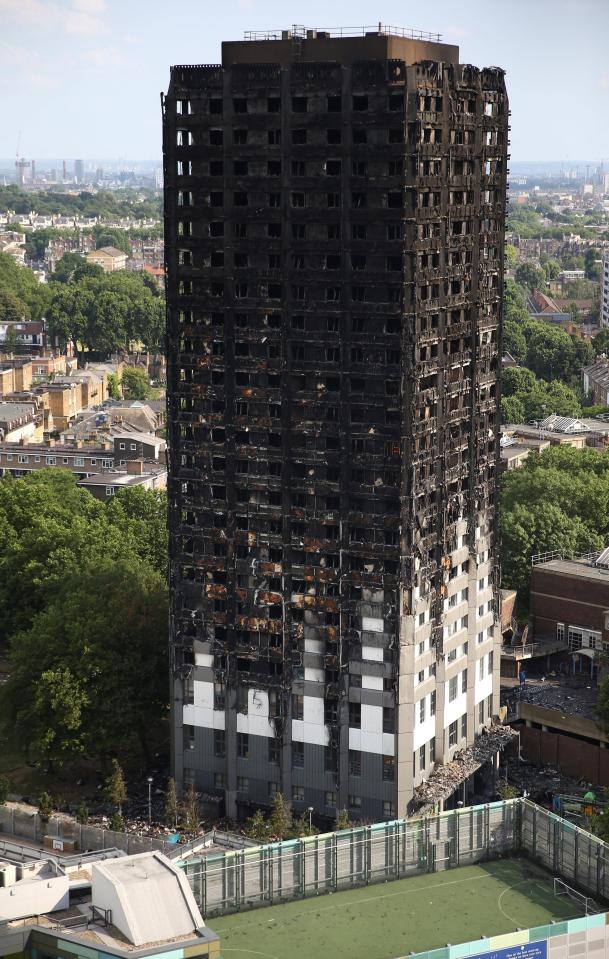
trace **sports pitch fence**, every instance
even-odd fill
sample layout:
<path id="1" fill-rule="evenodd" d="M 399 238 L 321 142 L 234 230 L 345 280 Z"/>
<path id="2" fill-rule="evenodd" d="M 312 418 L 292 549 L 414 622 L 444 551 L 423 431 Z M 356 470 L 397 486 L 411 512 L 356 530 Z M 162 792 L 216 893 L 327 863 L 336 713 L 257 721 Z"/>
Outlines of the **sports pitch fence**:
<path id="1" fill-rule="evenodd" d="M 413 820 L 400 820 L 188 860 L 182 864 L 202 913 L 206 918 L 310 896 L 471 864 L 513 853 L 527 854 L 556 874 L 600 898 L 609 898 L 609 846 L 568 822 L 526 800 L 518 799 L 461 809 Z"/>

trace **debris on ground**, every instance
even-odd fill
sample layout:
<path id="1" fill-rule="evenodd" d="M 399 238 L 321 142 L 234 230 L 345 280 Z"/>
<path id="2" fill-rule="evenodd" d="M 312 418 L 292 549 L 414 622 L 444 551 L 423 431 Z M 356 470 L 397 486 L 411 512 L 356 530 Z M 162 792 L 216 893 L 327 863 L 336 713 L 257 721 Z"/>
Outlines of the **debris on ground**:
<path id="1" fill-rule="evenodd" d="M 414 806 L 417 814 L 432 810 L 436 804 L 452 795 L 456 789 L 486 763 L 492 760 L 498 752 L 503 750 L 518 738 L 518 733 L 509 726 L 493 724 L 477 737 L 474 743 L 456 754 L 451 762 L 444 765 L 438 765 L 425 782 L 416 787 L 414 793 Z"/>

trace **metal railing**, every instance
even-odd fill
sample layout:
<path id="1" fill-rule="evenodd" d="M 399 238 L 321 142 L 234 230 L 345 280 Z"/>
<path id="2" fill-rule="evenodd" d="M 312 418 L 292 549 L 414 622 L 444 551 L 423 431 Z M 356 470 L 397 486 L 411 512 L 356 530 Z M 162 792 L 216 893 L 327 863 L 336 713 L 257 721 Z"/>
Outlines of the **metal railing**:
<path id="1" fill-rule="evenodd" d="M 554 551 L 547 552 L 531 555 L 531 566 L 542 564 L 557 559 L 590 564 L 594 564 L 602 552 L 598 550 L 592 552 L 577 554 L 573 552 L 565 551 Z"/>
<path id="2" fill-rule="evenodd" d="M 378 23 L 373 25 L 358 27 L 326 27 L 306 28 L 301 25 L 293 25 L 289 30 L 275 29 L 256 31 L 244 31 L 244 37 L 245 41 L 294 39 L 307 39 L 307 34 L 312 38 L 321 34 L 332 38 L 351 37 L 362 37 L 370 34 L 390 36 L 433 42 L 441 42 L 441 34 L 417 29 L 398 27 Z"/>

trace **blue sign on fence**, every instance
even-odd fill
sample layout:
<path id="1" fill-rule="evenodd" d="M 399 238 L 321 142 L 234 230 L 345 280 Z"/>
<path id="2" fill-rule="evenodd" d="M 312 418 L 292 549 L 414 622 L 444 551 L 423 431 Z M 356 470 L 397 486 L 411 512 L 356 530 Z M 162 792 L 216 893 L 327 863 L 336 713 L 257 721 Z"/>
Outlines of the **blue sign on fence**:
<path id="1" fill-rule="evenodd" d="M 547 959 L 547 940 L 543 940 L 510 947 L 469 957 L 469 959 Z"/>

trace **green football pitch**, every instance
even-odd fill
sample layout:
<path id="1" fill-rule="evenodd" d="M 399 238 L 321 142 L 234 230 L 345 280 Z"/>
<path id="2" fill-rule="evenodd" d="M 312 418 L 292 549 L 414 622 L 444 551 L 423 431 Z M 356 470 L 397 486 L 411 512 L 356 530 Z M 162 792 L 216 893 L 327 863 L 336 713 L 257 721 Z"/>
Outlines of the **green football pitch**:
<path id="1" fill-rule="evenodd" d="M 507 859 L 348 890 L 208 920 L 209 925 L 220 937 L 222 959 L 364 959 L 394 959 L 418 952 L 541 925 L 582 915 L 585 908 L 567 897 L 553 895 L 553 876 L 527 860 Z"/>

